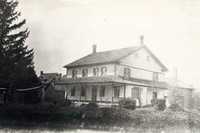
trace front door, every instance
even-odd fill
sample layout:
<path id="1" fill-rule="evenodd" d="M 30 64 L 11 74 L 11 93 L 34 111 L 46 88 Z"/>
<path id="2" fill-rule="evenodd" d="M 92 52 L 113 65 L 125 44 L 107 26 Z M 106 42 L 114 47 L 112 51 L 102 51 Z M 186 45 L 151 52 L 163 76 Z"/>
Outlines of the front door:
<path id="1" fill-rule="evenodd" d="M 92 88 L 92 101 L 95 102 L 96 102 L 97 96 L 97 88 L 98 87 L 94 86 Z"/>

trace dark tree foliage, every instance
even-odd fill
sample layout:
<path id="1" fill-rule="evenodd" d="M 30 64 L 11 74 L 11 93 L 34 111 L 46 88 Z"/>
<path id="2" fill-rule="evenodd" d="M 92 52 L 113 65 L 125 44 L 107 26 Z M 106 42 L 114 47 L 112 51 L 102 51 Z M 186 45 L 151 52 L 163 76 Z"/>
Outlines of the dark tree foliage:
<path id="1" fill-rule="evenodd" d="M 25 25 L 26 21 L 25 19 L 21 21 L 19 20 L 20 14 L 16 9 L 19 3 L 15 0 L 0 0 L 0 87 L 8 88 L 13 91 L 14 89 L 21 88 L 33 87 L 40 84 L 39 80 L 34 70 L 34 66 L 33 59 L 34 54 L 33 49 L 29 49 L 27 45 L 25 45 L 25 41 L 27 38 L 29 34 L 29 30 L 22 27 Z"/>

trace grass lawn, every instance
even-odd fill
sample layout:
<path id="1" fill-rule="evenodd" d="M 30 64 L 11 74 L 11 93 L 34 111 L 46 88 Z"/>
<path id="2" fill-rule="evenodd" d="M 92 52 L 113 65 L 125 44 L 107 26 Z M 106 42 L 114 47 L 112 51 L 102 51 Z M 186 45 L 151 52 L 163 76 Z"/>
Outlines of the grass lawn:
<path id="1" fill-rule="evenodd" d="M 83 106 L 79 107 L 58 106 L 50 105 L 30 105 L 26 106 L 22 105 L 12 105 L 4 106 L 0 107 L 0 128 L 24 129 L 28 128 L 33 129 L 41 129 L 56 130 L 75 129 L 79 128 L 98 129 L 105 130 L 111 127 L 115 127 L 122 128 L 126 127 L 143 128 L 160 128 L 173 127 L 180 126 L 178 127 L 196 128 L 200 128 L 200 113 L 196 111 L 197 112 L 191 111 L 174 111 L 167 109 L 164 111 L 158 111 L 151 108 L 139 108 L 135 110 L 130 110 L 114 107 L 116 108 L 96 108 Z"/>

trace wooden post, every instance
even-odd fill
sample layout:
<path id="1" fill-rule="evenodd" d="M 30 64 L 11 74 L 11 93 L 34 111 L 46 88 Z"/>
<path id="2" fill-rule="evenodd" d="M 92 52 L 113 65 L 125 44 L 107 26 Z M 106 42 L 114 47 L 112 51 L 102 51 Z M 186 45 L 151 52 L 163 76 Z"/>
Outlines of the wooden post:
<path id="1" fill-rule="evenodd" d="M 84 87 L 85 91 L 85 98 L 84 98 L 86 102 L 87 98 L 86 100 L 87 94 L 88 87 L 87 89 L 88 85 L 87 85 Z"/>
<path id="2" fill-rule="evenodd" d="M 124 84 L 124 100 L 126 97 L 126 84 Z"/>
<path id="3" fill-rule="evenodd" d="M 113 83 L 112 85 L 112 90 L 111 88 L 112 92 L 112 106 L 113 104 L 113 93 L 114 95 L 113 91 L 114 87 L 113 89 Z"/>
<path id="4" fill-rule="evenodd" d="M 79 102 L 81 102 L 81 94 L 82 88 L 80 83 L 79 86 L 80 87 L 79 90 Z"/>

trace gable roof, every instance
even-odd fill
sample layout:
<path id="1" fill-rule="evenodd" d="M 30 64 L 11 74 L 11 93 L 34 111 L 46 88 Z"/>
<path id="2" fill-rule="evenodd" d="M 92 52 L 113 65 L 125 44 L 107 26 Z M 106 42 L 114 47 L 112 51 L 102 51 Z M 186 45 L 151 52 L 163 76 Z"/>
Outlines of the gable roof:
<path id="1" fill-rule="evenodd" d="M 165 71 L 163 72 L 168 71 L 167 67 L 152 53 L 148 47 L 144 45 L 145 50 L 146 49 L 153 59 L 155 59 L 156 62 L 162 67 L 162 71 Z"/>
<path id="2" fill-rule="evenodd" d="M 91 65 L 104 64 L 109 63 L 113 63 L 117 62 L 121 59 L 128 56 L 129 55 L 133 53 L 142 48 L 143 48 L 147 49 L 148 52 L 150 52 L 150 54 L 158 63 L 162 67 L 165 72 L 167 69 L 149 50 L 144 45 L 141 45 L 139 46 L 124 48 L 113 50 L 108 51 L 100 52 L 93 53 L 83 57 L 69 64 L 64 66 L 66 68 L 76 67 L 80 66 Z"/>
<path id="3" fill-rule="evenodd" d="M 106 63 L 115 62 L 122 58 L 122 57 L 126 56 L 131 53 L 132 53 L 140 48 L 141 47 L 128 47 L 130 48 L 125 48 L 113 50 L 106 51 L 93 53 L 79 59 L 69 64 L 64 66 L 64 67 L 68 68 L 69 67 L 73 67 L 86 65 L 93 64 L 99 64 Z"/>

